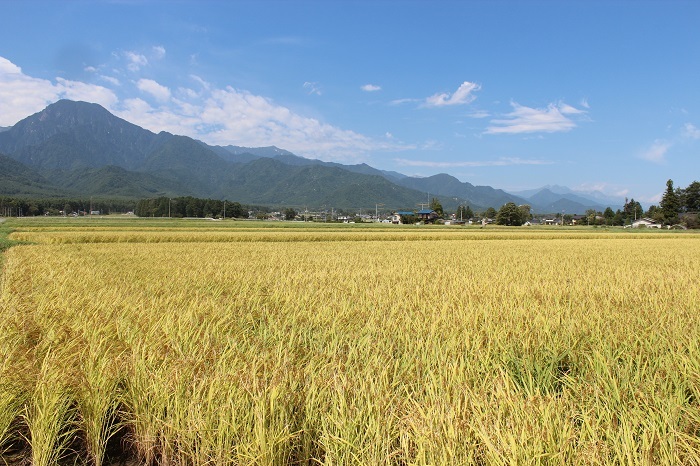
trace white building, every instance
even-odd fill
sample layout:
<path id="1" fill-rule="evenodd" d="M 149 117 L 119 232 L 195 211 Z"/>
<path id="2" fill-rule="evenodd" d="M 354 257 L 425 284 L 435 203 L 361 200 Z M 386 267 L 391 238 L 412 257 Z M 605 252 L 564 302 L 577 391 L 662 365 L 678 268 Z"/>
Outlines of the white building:
<path id="1" fill-rule="evenodd" d="M 642 219 L 635 220 L 632 224 L 632 228 L 662 228 L 662 224 L 660 224 L 649 218 L 640 218 Z"/>

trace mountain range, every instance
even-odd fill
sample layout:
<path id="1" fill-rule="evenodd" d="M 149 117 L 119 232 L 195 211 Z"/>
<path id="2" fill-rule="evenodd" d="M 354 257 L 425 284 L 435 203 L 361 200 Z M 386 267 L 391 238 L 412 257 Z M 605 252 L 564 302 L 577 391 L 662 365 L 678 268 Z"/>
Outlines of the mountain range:
<path id="1" fill-rule="evenodd" d="M 612 204 L 609 199 L 585 197 L 563 187 L 546 187 L 536 190 L 510 193 L 487 186 L 475 186 L 447 174 L 440 174 L 428 177 L 410 177 L 397 172 L 379 170 L 366 164 L 349 165 L 304 158 L 274 146 L 254 148 L 235 146 L 212 146 L 188 137 L 162 132 L 156 134 L 119 118 L 97 104 L 61 100 L 7 128 L 0 128 L 0 195 L 35 197 L 86 197 L 136 199 L 161 196 L 190 196 L 234 200 L 242 203 L 285 207 L 334 208 L 339 209 L 375 208 L 411 210 L 435 196 L 448 211 L 464 203 L 476 211 L 491 207 L 497 208 L 508 202 L 531 205 L 533 212 L 550 213 L 557 212 L 582 213 L 589 209 L 601 210 Z"/>

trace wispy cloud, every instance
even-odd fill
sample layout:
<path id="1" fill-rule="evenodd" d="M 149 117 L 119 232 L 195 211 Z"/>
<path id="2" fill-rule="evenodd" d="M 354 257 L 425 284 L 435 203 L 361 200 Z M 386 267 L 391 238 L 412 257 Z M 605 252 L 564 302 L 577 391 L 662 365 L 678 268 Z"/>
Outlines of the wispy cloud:
<path id="1" fill-rule="evenodd" d="M 402 98 L 400 99 L 396 99 L 389 102 L 389 105 L 396 106 L 405 104 L 409 103 L 418 102 L 420 101 L 420 99 L 410 98 Z"/>
<path id="2" fill-rule="evenodd" d="M 322 95 L 322 91 L 320 87 L 317 82 L 306 82 L 303 84 L 303 88 L 306 89 L 309 95 L 315 94 L 316 95 Z"/>
<path id="3" fill-rule="evenodd" d="M 120 86 L 121 84 L 119 80 L 117 78 L 105 75 L 99 75 L 99 78 L 113 85 L 114 86 Z"/>
<path id="4" fill-rule="evenodd" d="M 362 86 L 361 85 L 361 90 L 362 90 L 366 92 L 375 92 L 381 90 L 381 87 L 377 85 L 371 84 L 366 84 Z"/>
<path id="5" fill-rule="evenodd" d="M 606 182 L 597 181 L 595 182 L 587 182 L 571 187 L 572 190 L 583 195 L 587 195 L 595 192 L 604 194 L 606 196 L 621 199 L 630 194 L 630 189 L 622 185 Z"/>
<path id="6" fill-rule="evenodd" d="M 424 105 L 427 107 L 438 107 L 469 104 L 476 99 L 474 93 L 482 88 L 477 84 L 471 82 L 465 81 L 459 87 L 453 94 L 445 93 L 438 93 L 426 98 Z"/>
<path id="7" fill-rule="evenodd" d="M 502 166 L 525 165 L 551 165 L 553 162 L 543 160 L 514 158 L 508 157 L 504 157 L 494 160 L 470 161 L 446 162 L 437 161 L 413 160 L 398 158 L 394 159 L 395 162 L 401 165 L 413 167 L 448 168 L 471 167 L 491 167 Z"/>
<path id="8" fill-rule="evenodd" d="M 155 59 L 162 59 L 166 56 L 166 51 L 164 47 L 162 46 L 155 46 L 153 47 L 152 48 L 152 53 Z"/>
<path id="9" fill-rule="evenodd" d="M 492 115 L 488 112 L 483 110 L 479 110 L 466 114 L 467 117 L 476 119 L 487 118 L 491 116 Z"/>
<path id="10" fill-rule="evenodd" d="M 700 129 L 688 122 L 683 125 L 682 129 L 674 131 L 675 134 L 670 139 L 656 139 L 645 149 L 638 154 L 639 158 L 658 164 L 663 164 L 667 162 L 667 156 L 670 150 L 675 147 L 691 144 L 700 139 Z"/>
<path id="11" fill-rule="evenodd" d="M 645 150 L 641 152 L 640 157 L 641 158 L 648 161 L 661 164 L 666 162 L 666 155 L 672 144 L 671 142 L 664 140 L 657 139 L 653 142 L 651 146 Z"/>
<path id="12" fill-rule="evenodd" d="M 485 132 L 487 134 L 517 134 L 543 132 L 551 133 L 558 132 L 566 132 L 576 127 L 576 123 L 568 116 L 575 115 L 585 114 L 586 110 L 581 110 L 562 102 L 549 104 L 547 108 L 533 108 L 524 106 L 512 101 L 511 103 L 513 111 L 507 114 L 502 118 L 491 120 Z"/>
<path id="13" fill-rule="evenodd" d="M 700 139 L 700 129 L 699 129 L 692 124 L 687 122 L 684 126 L 683 132 L 683 136 L 686 138 L 691 139 Z"/>
<path id="14" fill-rule="evenodd" d="M 130 51 L 125 51 L 123 54 L 127 61 L 127 67 L 130 71 L 135 72 L 139 71 L 144 66 L 148 65 L 148 60 L 145 55 L 136 52 Z"/>
<path id="15" fill-rule="evenodd" d="M 160 84 L 153 80 L 149 79 L 141 79 L 137 81 L 137 85 L 138 89 L 151 95 L 157 100 L 161 102 L 165 102 L 169 100 L 171 96 L 171 91 L 166 87 Z"/>

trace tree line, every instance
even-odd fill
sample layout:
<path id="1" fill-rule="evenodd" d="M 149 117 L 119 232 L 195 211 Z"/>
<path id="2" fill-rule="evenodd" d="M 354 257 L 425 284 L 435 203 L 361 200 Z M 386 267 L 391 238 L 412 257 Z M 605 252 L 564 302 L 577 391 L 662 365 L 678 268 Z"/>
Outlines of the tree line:
<path id="1" fill-rule="evenodd" d="M 138 200 L 134 213 L 139 217 L 210 218 L 247 218 L 249 214 L 249 206 L 244 206 L 240 203 L 226 200 L 221 200 L 198 198 L 189 196 L 185 197 L 162 197 Z"/>
<path id="2" fill-rule="evenodd" d="M 609 207 L 601 212 L 590 209 L 586 211 L 585 215 L 555 214 L 560 221 L 571 224 L 575 219 L 577 224 L 619 226 L 628 225 L 639 219 L 645 217 L 663 225 L 671 225 L 682 224 L 689 228 L 700 228 L 698 217 L 700 210 L 700 182 L 694 181 L 684 188 L 674 188 L 674 182 L 669 179 L 666 184 L 666 189 L 658 206 L 652 204 L 646 212 L 639 202 L 632 199 L 626 199 L 623 208 L 614 211 Z M 484 213 L 487 218 L 495 218 L 496 224 L 519 226 L 532 219 L 529 205 L 519 206 L 511 202 L 502 206 L 500 210 L 490 209 Z"/>
<path id="3" fill-rule="evenodd" d="M 4 197 L 0 196 L 0 216 L 9 217 L 34 216 L 49 215 L 55 216 L 88 215 L 92 212 L 100 212 L 100 214 L 125 213 L 135 210 L 136 200 L 114 200 L 83 198 L 56 198 L 58 199 Z"/>

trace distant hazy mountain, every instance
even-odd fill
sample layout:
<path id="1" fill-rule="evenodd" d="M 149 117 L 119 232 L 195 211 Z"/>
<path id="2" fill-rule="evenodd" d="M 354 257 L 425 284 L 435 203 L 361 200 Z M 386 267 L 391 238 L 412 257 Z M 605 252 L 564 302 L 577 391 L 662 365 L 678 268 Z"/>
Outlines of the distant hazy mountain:
<path id="1" fill-rule="evenodd" d="M 524 199 L 501 190 L 486 186 L 475 186 L 469 183 L 460 181 L 456 178 L 447 174 L 439 174 L 428 177 L 421 178 L 415 177 L 405 177 L 397 181 L 397 184 L 424 192 L 426 194 L 424 198 L 435 196 L 446 196 L 454 199 L 455 203 L 460 204 L 468 204 L 472 209 L 476 208 L 479 209 L 492 206 L 497 208 L 509 202 L 513 202 L 517 204 L 523 204 L 527 203 Z"/>
<path id="2" fill-rule="evenodd" d="M 8 130 L 12 128 L 10 127 L 0 127 L 0 132 L 8 131 Z"/>
<path id="3" fill-rule="evenodd" d="M 584 211 L 590 209 L 603 210 L 607 207 L 611 207 L 614 209 L 621 208 L 624 202 L 620 199 L 616 199 L 606 195 L 599 191 L 574 191 L 567 187 L 555 185 L 548 185 L 540 188 L 515 192 L 511 193 L 520 196 L 537 205 L 542 209 L 546 208 L 561 200 L 565 200 L 570 201 L 569 208 L 565 210 L 579 212 L 581 208 L 585 207 Z"/>

